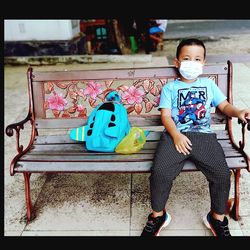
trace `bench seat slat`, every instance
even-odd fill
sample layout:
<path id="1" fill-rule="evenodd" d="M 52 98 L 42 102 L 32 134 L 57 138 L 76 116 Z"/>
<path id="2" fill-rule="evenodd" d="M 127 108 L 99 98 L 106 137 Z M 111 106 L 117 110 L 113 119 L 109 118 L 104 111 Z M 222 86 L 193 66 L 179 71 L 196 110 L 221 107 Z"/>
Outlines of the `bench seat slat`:
<path id="1" fill-rule="evenodd" d="M 61 151 L 32 151 L 27 154 L 26 154 L 20 158 L 23 160 L 23 159 L 27 159 L 31 158 L 28 156 L 32 156 L 31 160 L 32 159 L 35 159 L 35 157 L 39 157 L 39 155 L 49 155 L 53 156 L 54 155 L 58 155 L 59 158 L 64 155 L 74 156 L 78 156 L 78 155 L 82 156 L 95 155 L 105 155 L 109 154 L 111 156 L 116 154 L 115 152 L 111 153 L 94 152 L 90 152 L 85 149 L 84 149 L 80 151 L 67 151 L 69 152 Z M 228 157 L 236 157 L 241 156 L 241 153 L 236 150 L 231 148 L 226 148 L 228 149 L 224 149 L 225 156 Z M 155 153 L 155 149 L 153 148 L 151 149 L 143 149 L 139 151 L 139 154 L 153 154 Z"/>
<path id="2" fill-rule="evenodd" d="M 70 161 L 87 162 L 92 161 L 99 162 L 106 161 L 110 162 L 121 161 L 119 162 L 128 161 L 141 161 L 152 160 L 154 156 L 154 154 L 153 153 L 149 154 L 135 154 L 127 155 L 115 154 L 115 153 L 111 155 L 109 154 L 94 154 L 96 153 L 88 154 L 75 154 L 71 155 L 55 154 L 48 154 L 45 152 L 41 154 L 29 154 L 24 156 L 19 160 L 26 161 L 48 161 L 46 162 L 55 161 L 61 162 L 64 161 Z"/>
<path id="3" fill-rule="evenodd" d="M 65 134 L 63 135 L 52 135 L 38 136 L 35 141 L 34 144 L 54 144 L 59 143 L 57 144 L 64 143 L 71 143 L 76 144 L 74 143 L 79 143 L 81 144 L 82 142 L 75 141 L 71 139 L 70 138 L 69 134 Z M 159 140 L 160 137 L 162 132 L 160 131 L 151 131 L 147 137 L 147 141 L 150 141 Z M 229 138 L 228 133 L 227 131 L 223 130 L 217 130 L 219 131 L 215 131 L 218 139 L 227 139 Z"/>
<path id="4" fill-rule="evenodd" d="M 50 152 L 54 151 L 69 152 L 81 152 L 85 150 L 85 148 L 84 143 L 79 144 L 79 143 L 75 144 L 56 144 L 38 145 L 34 145 L 31 152 Z M 158 143 L 158 141 L 150 141 L 152 142 L 148 142 L 144 145 L 144 149 L 155 149 Z"/>
<path id="5" fill-rule="evenodd" d="M 149 172 L 152 165 L 152 161 L 148 161 L 138 162 L 134 161 L 130 162 L 127 161 L 123 162 L 114 161 L 111 165 L 110 162 L 81 162 L 77 161 L 71 162 L 50 162 L 48 165 L 48 161 L 41 162 L 37 162 L 19 161 L 15 170 L 18 172 L 66 172 L 70 173 L 77 172 L 136 172 L 134 173 L 141 172 Z M 239 157 L 237 158 L 227 158 L 226 160 L 230 168 L 246 168 L 247 165 L 243 157 Z M 194 163 L 190 161 L 187 161 L 184 166 L 183 171 L 193 171 L 197 169 Z"/>
<path id="6" fill-rule="evenodd" d="M 39 162 L 39 161 L 50 162 L 76 162 L 74 161 L 81 162 L 87 162 L 91 161 L 96 162 L 122 162 L 126 161 L 130 162 L 137 161 L 141 162 L 149 160 L 153 160 L 154 156 L 154 152 L 148 153 L 142 153 L 127 155 L 115 154 L 66 154 L 68 155 L 60 154 L 50 154 L 46 152 L 43 152 L 43 154 L 31 154 L 25 155 L 20 158 L 20 161 Z M 227 159 L 232 158 L 238 158 L 243 159 L 240 154 L 236 155 L 232 153 L 233 154 L 227 154 L 230 156 L 226 156 Z"/>
<path id="7" fill-rule="evenodd" d="M 56 135 L 38 136 L 35 141 L 34 144 L 34 145 L 55 144 L 64 144 L 62 143 L 71 144 L 82 144 L 82 142 L 76 141 L 71 139 L 69 135 L 70 134 L 65 134 L 67 135 Z M 159 140 L 161 133 L 162 132 L 150 132 L 148 136 L 147 137 L 147 141 L 152 141 Z"/>
<path id="8" fill-rule="evenodd" d="M 91 152 L 87 150 L 85 149 L 87 148 L 83 148 L 83 150 L 79 151 L 64 152 L 58 151 L 33 151 L 29 152 L 20 158 L 23 159 L 24 156 L 35 155 L 33 156 L 38 155 L 46 154 L 51 155 L 83 155 L 81 156 L 86 155 L 108 155 L 106 154 L 113 156 L 111 155 L 115 155 L 118 153 L 114 152 L 105 153 L 103 152 Z M 155 153 L 155 149 L 141 149 L 139 152 L 139 154 L 153 154 Z"/>
<path id="9" fill-rule="evenodd" d="M 33 155 L 42 154 L 56 154 L 60 155 L 69 154 L 75 153 L 73 154 L 91 154 L 91 152 L 88 152 L 85 147 L 84 143 L 79 144 L 79 143 L 72 144 L 68 143 L 70 144 L 42 144 L 34 145 L 32 149 L 28 154 L 35 154 Z M 233 148 L 229 140 L 218 140 L 218 141 L 222 146 L 224 150 L 226 157 L 236 157 L 241 155 L 241 153 L 237 151 L 237 150 Z M 158 144 L 158 141 L 147 141 L 140 153 L 149 153 L 148 152 L 148 150 L 154 150 L 155 150 Z M 92 152 L 92 154 L 108 154 L 106 153 L 100 153 Z M 147 150 L 147 151 L 144 152 L 144 150 Z M 22 158 L 23 159 L 24 155 Z"/>

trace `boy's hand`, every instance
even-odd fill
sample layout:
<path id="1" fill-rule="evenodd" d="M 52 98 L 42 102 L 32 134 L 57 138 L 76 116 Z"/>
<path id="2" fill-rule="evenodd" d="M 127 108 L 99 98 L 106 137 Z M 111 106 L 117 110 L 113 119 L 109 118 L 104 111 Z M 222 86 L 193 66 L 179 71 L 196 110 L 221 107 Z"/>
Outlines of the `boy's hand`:
<path id="1" fill-rule="evenodd" d="M 183 134 L 179 132 L 173 136 L 173 139 L 176 149 L 179 153 L 183 153 L 184 155 L 188 155 L 192 149 L 191 147 L 192 145 L 191 141 Z"/>
<path id="2" fill-rule="evenodd" d="M 240 110 L 238 114 L 238 118 L 246 123 L 247 123 L 247 119 L 250 119 L 250 110 L 248 109 L 242 109 L 244 110 Z"/>

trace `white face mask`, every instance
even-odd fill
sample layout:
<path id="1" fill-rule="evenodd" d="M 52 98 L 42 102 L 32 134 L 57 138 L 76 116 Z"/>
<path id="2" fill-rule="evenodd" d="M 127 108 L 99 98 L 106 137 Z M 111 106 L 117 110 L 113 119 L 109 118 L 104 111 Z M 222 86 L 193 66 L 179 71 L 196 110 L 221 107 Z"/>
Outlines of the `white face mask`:
<path id="1" fill-rule="evenodd" d="M 182 61 L 179 70 L 180 74 L 186 79 L 191 80 L 195 79 L 200 75 L 202 74 L 203 70 L 203 66 L 200 62 L 192 61 Z"/>

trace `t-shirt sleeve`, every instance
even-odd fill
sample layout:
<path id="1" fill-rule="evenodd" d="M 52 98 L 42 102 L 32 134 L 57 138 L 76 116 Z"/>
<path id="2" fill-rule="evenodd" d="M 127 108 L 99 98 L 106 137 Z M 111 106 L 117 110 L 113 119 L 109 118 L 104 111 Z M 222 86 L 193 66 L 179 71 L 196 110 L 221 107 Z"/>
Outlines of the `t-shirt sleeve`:
<path id="1" fill-rule="evenodd" d="M 216 107 L 222 102 L 226 100 L 227 98 L 216 84 L 215 82 L 212 82 L 211 86 L 212 86 L 213 97 L 212 102 L 212 106 Z"/>
<path id="2" fill-rule="evenodd" d="M 160 110 L 162 108 L 172 108 L 172 101 L 171 94 L 171 90 L 168 85 L 165 85 L 162 89 L 160 97 L 160 101 L 159 103 L 158 110 Z"/>

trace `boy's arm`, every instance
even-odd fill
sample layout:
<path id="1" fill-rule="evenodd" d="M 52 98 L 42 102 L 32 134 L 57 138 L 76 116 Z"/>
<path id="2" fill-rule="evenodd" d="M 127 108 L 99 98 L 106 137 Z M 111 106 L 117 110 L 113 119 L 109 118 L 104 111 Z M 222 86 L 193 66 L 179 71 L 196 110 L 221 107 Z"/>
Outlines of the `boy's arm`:
<path id="1" fill-rule="evenodd" d="M 219 110 L 223 113 L 230 117 L 237 117 L 243 121 L 247 123 L 247 120 L 245 119 L 250 119 L 250 109 L 243 109 L 241 110 L 237 108 L 231 104 L 226 100 L 224 101 L 218 105 Z"/>
<path id="2" fill-rule="evenodd" d="M 179 153 L 183 153 L 185 155 L 191 153 L 189 152 L 191 149 L 191 141 L 183 134 L 178 130 L 171 116 L 171 109 L 166 108 L 162 108 L 161 111 L 161 119 L 164 126 L 173 139 L 176 149 Z"/>
<path id="3" fill-rule="evenodd" d="M 178 131 L 174 122 L 171 116 L 171 109 L 163 108 L 161 110 L 161 119 L 164 126 L 170 135 L 174 138 L 175 135 L 179 133 L 179 131 Z"/>

